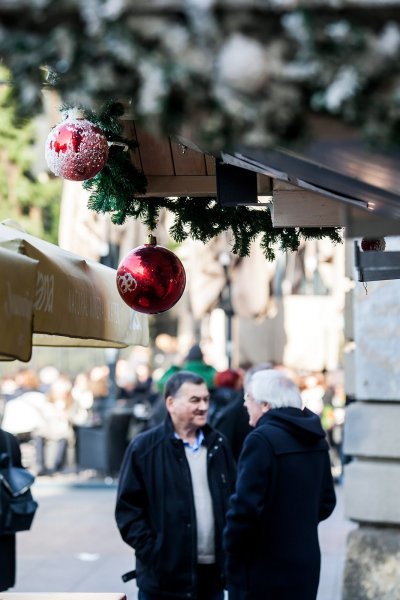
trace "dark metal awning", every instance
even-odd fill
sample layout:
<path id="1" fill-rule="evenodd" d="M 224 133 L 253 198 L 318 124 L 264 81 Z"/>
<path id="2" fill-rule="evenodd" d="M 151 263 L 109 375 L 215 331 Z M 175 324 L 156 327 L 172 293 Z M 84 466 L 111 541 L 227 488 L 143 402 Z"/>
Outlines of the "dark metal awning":
<path id="1" fill-rule="evenodd" d="M 246 149 L 242 152 L 231 155 L 223 153 L 222 157 L 224 161 L 242 168 L 254 169 L 279 180 L 286 181 L 301 188 L 316 191 L 342 202 L 366 210 L 373 210 L 377 214 L 400 220 L 400 194 L 390 190 L 388 186 L 382 187 L 369 183 L 362 178 L 362 173 L 356 176 L 351 174 L 352 163 L 341 161 L 340 170 L 334 168 L 335 162 L 322 164 L 303 155 L 299 155 L 282 149 L 276 150 L 256 150 Z M 388 177 L 392 183 L 397 180 L 400 188 L 400 177 L 396 171 L 388 171 Z M 400 171 L 400 159 L 397 164 Z M 383 180 L 377 178 L 377 183 Z M 376 164 L 380 159 L 376 157 Z M 374 166 L 378 170 L 379 166 Z"/>
<path id="2" fill-rule="evenodd" d="M 247 170 L 270 177 L 273 181 L 272 190 L 272 213 L 275 226 L 300 227 L 333 226 L 344 227 L 346 237 L 393 235 L 400 235 L 400 194 L 379 185 L 374 185 L 360 178 L 349 175 L 346 171 L 350 165 L 343 164 L 342 170 L 338 170 L 310 159 L 282 149 L 272 150 L 255 150 L 246 148 L 239 152 L 222 154 L 223 163 L 241 170 Z M 398 173 L 393 169 L 388 171 L 386 180 L 390 180 L 393 187 L 396 179 L 400 180 Z M 233 205 L 231 198 L 226 198 L 226 204 Z M 225 198 L 220 198 L 223 204 Z M 233 176 L 231 171 L 228 176 Z"/>

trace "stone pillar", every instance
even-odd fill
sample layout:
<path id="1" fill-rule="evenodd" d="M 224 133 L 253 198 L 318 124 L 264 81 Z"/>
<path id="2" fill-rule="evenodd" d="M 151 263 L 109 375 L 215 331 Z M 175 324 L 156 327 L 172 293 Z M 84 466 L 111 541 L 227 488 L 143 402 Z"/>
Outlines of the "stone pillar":
<path id="1" fill-rule="evenodd" d="M 354 458 L 345 468 L 344 485 L 345 517 L 359 522 L 359 527 L 349 534 L 344 575 L 342 600 L 391 600 L 400 599 L 400 280 L 367 283 L 367 292 L 362 283 L 357 282 L 347 295 L 345 335 L 347 339 L 347 352 L 345 356 L 346 392 L 356 400 L 347 407 L 344 437 L 344 453 Z M 348 259 L 348 274 L 352 269 L 353 259 L 350 249 Z"/>

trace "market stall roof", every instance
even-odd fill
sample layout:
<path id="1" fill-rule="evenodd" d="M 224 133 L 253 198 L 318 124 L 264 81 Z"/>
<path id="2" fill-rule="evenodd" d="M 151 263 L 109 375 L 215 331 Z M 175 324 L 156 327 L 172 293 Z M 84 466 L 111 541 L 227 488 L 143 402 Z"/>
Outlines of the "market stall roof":
<path id="1" fill-rule="evenodd" d="M 2 330 L 0 340 L 0 354 L 25 361 L 30 360 L 32 345 L 49 346 L 121 348 L 133 345 L 147 345 L 149 338 L 147 316 L 133 311 L 120 298 L 115 281 L 115 270 L 66 251 L 55 245 L 30 235 L 19 229 L 11 222 L 2 222 L 0 226 L 0 256 L 3 282 L 0 292 L 5 301 L 1 303 Z M 22 336 L 24 341 L 19 345 L 14 341 Z M 18 316 L 23 323 L 14 322 Z M 9 282 L 14 287 L 5 289 Z M 3 268 L 7 268 L 7 277 L 5 277 Z M 25 335 L 28 327 L 30 336 Z M 31 314 L 33 298 L 33 319 Z"/>
<path id="2" fill-rule="evenodd" d="M 277 227 L 344 227 L 347 238 L 368 235 L 394 235 L 400 233 L 400 152 L 373 152 L 364 145 L 355 131 L 326 119 L 314 122 L 314 133 L 309 143 L 296 151 L 280 148 L 269 149 L 244 147 L 227 150 L 214 155 L 204 152 L 194 141 L 182 137 L 156 138 L 137 127 L 133 121 L 125 120 L 125 133 L 138 141 L 138 148 L 132 152 L 132 162 L 140 170 L 144 172 L 148 181 L 146 197 L 187 196 L 195 198 L 201 196 L 217 197 L 221 204 L 229 206 L 242 205 L 256 205 L 264 197 L 270 202 L 273 224 Z"/>

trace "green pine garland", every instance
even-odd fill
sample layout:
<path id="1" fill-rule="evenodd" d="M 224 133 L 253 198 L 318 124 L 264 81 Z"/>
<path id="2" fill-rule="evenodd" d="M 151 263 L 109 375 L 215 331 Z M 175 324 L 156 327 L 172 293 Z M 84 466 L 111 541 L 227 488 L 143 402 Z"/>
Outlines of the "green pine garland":
<path id="1" fill-rule="evenodd" d="M 122 145 L 111 145 L 107 163 L 103 170 L 93 178 L 84 182 L 84 188 L 91 192 L 88 203 L 89 209 L 102 213 L 110 213 L 112 221 L 116 224 L 122 224 L 128 216 L 141 220 L 151 232 L 156 229 L 160 211 L 163 207 L 173 213 L 175 218 L 170 230 L 171 237 L 179 243 L 189 238 L 206 242 L 224 231 L 231 230 L 233 235 L 233 243 L 232 252 L 242 257 L 249 255 L 251 243 L 261 234 L 261 246 L 267 260 L 274 260 L 276 247 L 285 250 L 297 251 L 301 239 L 321 239 L 327 237 L 336 243 L 341 242 L 340 230 L 336 228 L 273 228 L 269 207 L 251 208 L 242 206 L 232 207 L 222 207 L 212 198 L 142 198 L 137 196 L 146 193 L 146 177 L 133 166 L 126 148 L 133 149 L 137 147 L 136 141 L 129 140 L 121 136 L 122 126 L 119 120 L 124 111 L 121 104 L 110 101 L 98 115 L 91 111 L 83 110 L 85 118 L 102 129 L 108 140 Z M 68 112 L 70 108 L 64 106 L 62 112 Z"/>

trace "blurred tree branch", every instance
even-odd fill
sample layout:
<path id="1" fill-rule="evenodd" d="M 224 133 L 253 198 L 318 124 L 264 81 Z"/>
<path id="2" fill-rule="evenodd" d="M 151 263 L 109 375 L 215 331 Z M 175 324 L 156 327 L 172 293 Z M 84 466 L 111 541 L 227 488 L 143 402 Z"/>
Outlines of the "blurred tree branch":
<path id="1" fill-rule="evenodd" d="M 339 0 L 332 5 L 322 1 L 299 0 L 283 4 L 277 0 L 217 1 L 213 2 L 152 0 L 131 2 L 127 0 L 1 0 L 0 5 L 0 55 L 12 74 L 12 89 L 22 115 L 31 115 L 40 111 L 43 86 L 54 86 L 65 103 L 83 105 L 95 110 L 111 97 L 123 101 L 137 121 L 156 134 L 180 134 L 197 143 L 205 150 L 215 151 L 241 145 L 266 146 L 281 145 L 294 146 L 308 135 L 308 117 L 313 114 L 328 114 L 359 129 L 368 141 L 385 146 L 400 145 L 400 11 L 396 2 L 373 4 L 359 0 Z"/>

